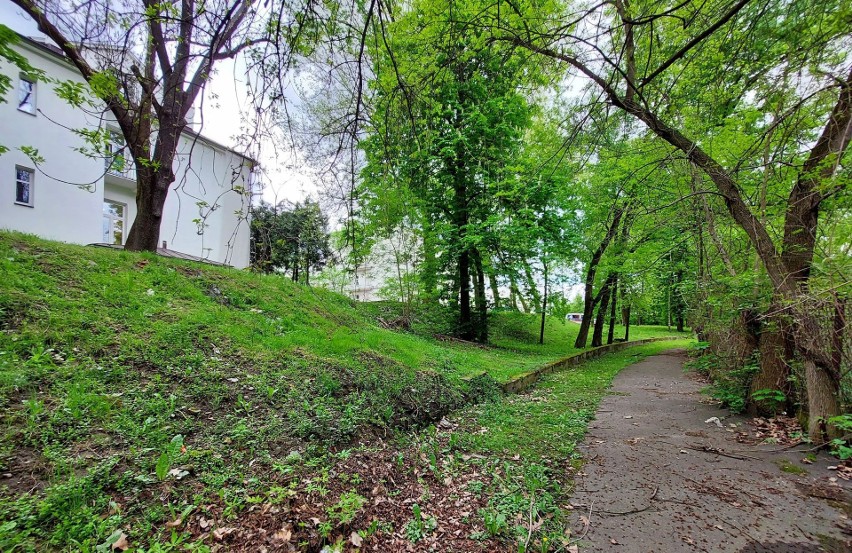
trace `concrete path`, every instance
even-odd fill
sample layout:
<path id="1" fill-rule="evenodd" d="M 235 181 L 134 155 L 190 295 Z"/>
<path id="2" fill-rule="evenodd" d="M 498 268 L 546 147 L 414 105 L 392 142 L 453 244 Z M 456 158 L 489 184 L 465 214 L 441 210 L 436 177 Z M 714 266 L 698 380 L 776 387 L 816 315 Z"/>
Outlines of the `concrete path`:
<path id="1" fill-rule="evenodd" d="M 806 453 L 769 446 L 750 446 L 737 443 L 730 424 L 744 424 L 744 420 L 706 403 L 706 397 L 699 391 L 706 386 L 681 369 L 686 358 L 682 349 L 650 357 L 620 372 L 613 385 L 612 394 L 603 400 L 582 449 L 587 462 L 575 481 L 573 535 L 580 538 L 580 551 L 633 553 L 638 552 L 852 552 L 852 512 L 850 483 L 836 477 L 836 473 L 825 468 L 834 462 L 829 456 L 820 456 L 811 466 L 800 463 Z M 786 463 L 806 470 L 807 474 L 791 474 L 780 469 Z M 723 420 L 723 428 L 705 421 L 713 416 Z"/>

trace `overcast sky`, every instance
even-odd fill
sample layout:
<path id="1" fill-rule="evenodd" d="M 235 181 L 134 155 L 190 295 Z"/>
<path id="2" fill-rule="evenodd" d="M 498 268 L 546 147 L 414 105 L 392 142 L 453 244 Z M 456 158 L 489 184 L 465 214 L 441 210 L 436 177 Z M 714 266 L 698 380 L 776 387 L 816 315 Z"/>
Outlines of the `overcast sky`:
<path id="1" fill-rule="evenodd" d="M 203 126 L 199 129 L 202 134 L 229 147 L 234 147 L 238 136 L 249 119 L 243 111 L 248 108 L 245 101 L 245 89 L 244 74 L 233 60 L 224 60 L 215 66 L 216 72 L 206 91 L 202 109 Z M 307 176 L 298 170 L 299 163 L 297 157 L 282 141 L 265 140 L 260 145 L 260 161 L 264 169 L 262 180 L 265 184 L 264 197 L 267 201 L 302 200 L 309 194 L 316 197 L 317 191 Z M 26 36 L 45 36 L 38 32 L 36 24 L 17 7 L 8 0 L 0 0 L 0 22 Z"/>

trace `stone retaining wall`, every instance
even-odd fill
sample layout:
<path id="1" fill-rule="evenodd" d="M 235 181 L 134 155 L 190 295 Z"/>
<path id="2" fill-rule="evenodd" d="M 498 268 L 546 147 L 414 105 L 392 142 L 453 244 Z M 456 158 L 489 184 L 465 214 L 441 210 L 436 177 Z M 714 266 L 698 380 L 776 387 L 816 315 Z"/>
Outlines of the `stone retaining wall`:
<path id="1" fill-rule="evenodd" d="M 587 360 L 595 358 L 607 353 L 616 352 L 631 347 L 658 341 L 681 339 L 683 337 L 661 337 L 627 342 L 617 342 L 584 351 L 548 364 L 531 372 L 521 375 L 500 385 L 505 393 L 519 393 L 530 387 L 543 376 L 562 369 L 578 365 Z"/>

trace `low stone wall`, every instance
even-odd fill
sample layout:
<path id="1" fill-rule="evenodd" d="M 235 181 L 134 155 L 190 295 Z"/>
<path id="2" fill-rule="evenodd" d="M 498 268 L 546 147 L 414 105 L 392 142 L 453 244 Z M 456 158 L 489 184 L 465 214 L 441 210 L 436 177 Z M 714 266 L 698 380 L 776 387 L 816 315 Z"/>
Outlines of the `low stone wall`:
<path id="1" fill-rule="evenodd" d="M 548 364 L 531 372 L 522 375 L 502 384 L 502 388 L 505 393 L 519 393 L 530 387 L 543 376 L 562 369 L 579 365 L 587 360 L 595 358 L 607 353 L 616 352 L 631 347 L 658 341 L 681 339 L 681 337 L 662 337 L 626 342 L 617 342 L 584 351 Z"/>

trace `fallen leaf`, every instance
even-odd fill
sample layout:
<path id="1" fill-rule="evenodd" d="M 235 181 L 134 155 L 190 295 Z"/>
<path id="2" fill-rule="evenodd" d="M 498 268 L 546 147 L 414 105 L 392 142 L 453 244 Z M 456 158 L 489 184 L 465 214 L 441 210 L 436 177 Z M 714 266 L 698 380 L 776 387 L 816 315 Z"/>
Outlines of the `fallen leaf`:
<path id="1" fill-rule="evenodd" d="M 231 534 L 237 530 L 233 527 L 221 527 L 216 529 L 212 533 L 213 537 L 218 541 L 221 541 L 225 537 Z"/>
<path id="2" fill-rule="evenodd" d="M 129 549 L 130 545 L 125 534 L 121 532 L 117 540 L 111 544 L 111 550 L 115 551 L 117 550 L 121 551 L 125 551 Z"/>
<path id="3" fill-rule="evenodd" d="M 579 553 L 579 549 L 577 545 L 571 545 L 566 548 L 567 553 Z"/>
<path id="4" fill-rule="evenodd" d="M 361 547 L 363 540 L 361 536 L 356 532 L 353 531 L 350 536 L 350 541 L 354 547 Z"/>
<path id="5" fill-rule="evenodd" d="M 181 526 L 183 522 L 182 518 L 178 518 L 172 521 L 168 521 L 165 526 L 167 527 L 165 528 L 175 528 Z"/>
<path id="6" fill-rule="evenodd" d="M 292 531 L 288 528 L 283 528 L 273 534 L 273 538 L 280 541 L 284 542 L 285 544 L 289 542 L 292 536 Z"/>

